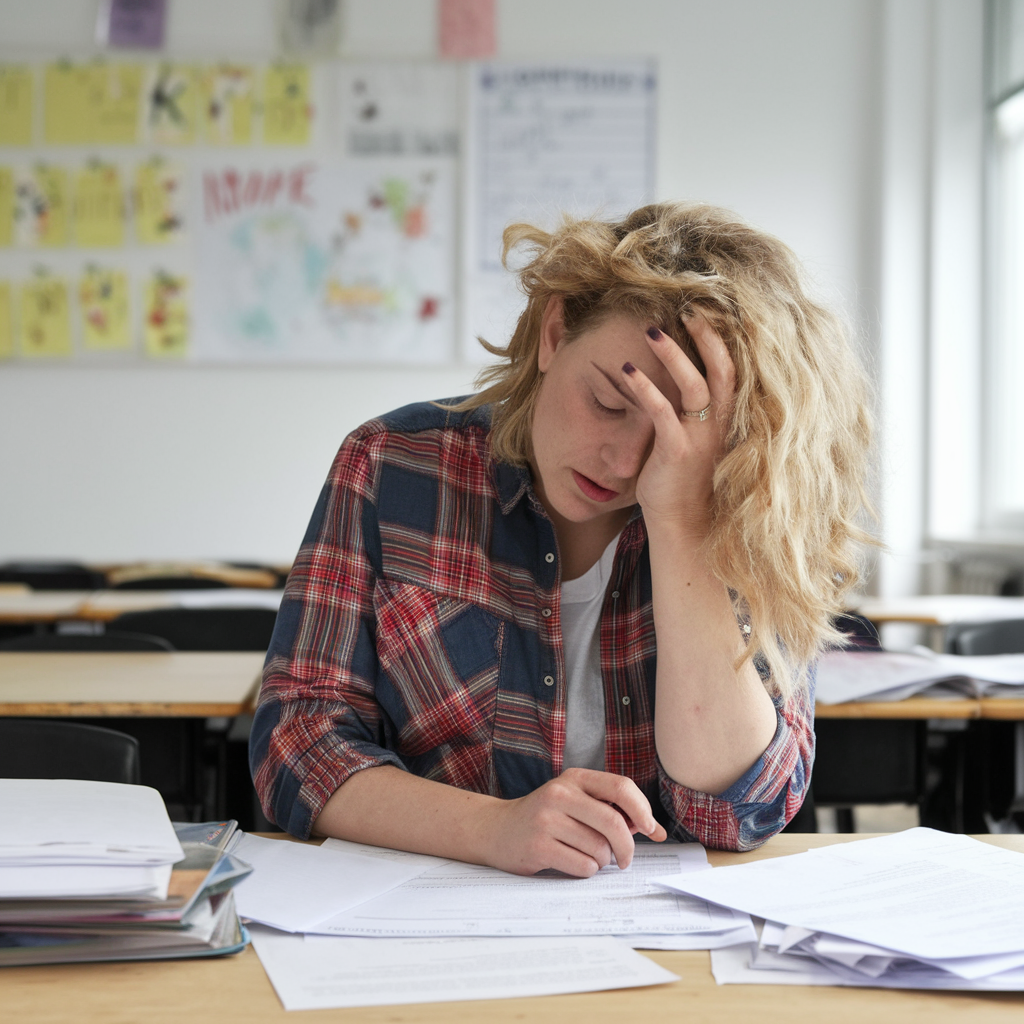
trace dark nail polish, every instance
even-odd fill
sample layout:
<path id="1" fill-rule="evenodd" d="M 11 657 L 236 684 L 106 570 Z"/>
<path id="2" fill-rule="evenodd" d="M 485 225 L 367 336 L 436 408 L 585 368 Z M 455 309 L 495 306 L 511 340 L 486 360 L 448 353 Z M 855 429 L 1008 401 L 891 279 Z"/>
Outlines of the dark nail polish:
<path id="1" fill-rule="evenodd" d="M 652 340 L 656 341 L 660 339 L 662 332 L 656 327 L 653 326 L 648 328 L 646 333 Z"/>
<path id="2" fill-rule="evenodd" d="M 622 368 L 623 372 L 629 375 L 635 374 L 636 367 L 630 362 L 626 362 Z"/>

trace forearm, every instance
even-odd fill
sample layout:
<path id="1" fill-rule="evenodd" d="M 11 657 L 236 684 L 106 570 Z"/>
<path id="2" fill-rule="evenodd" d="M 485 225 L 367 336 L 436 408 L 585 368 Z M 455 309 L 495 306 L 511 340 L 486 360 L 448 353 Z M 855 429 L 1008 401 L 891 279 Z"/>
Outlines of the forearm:
<path id="1" fill-rule="evenodd" d="M 460 789 L 416 776 L 390 765 L 365 769 L 353 775 L 333 793 L 314 822 L 313 833 L 357 842 L 483 864 L 491 863 L 493 840 L 491 818 L 501 801 L 494 797 Z"/>
<path id="2" fill-rule="evenodd" d="M 755 763 L 772 741 L 777 725 L 776 708 L 749 658 L 736 669 L 736 663 L 746 652 L 726 588 L 708 572 L 697 542 L 676 523 L 649 522 L 654 616 L 657 644 L 655 739 L 658 755 L 667 774 L 679 784 L 713 795 L 724 791 Z"/>

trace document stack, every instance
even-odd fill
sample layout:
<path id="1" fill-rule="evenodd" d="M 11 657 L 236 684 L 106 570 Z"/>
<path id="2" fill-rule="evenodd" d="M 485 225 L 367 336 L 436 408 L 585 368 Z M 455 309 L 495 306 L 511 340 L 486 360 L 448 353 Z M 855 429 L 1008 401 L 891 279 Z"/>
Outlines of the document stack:
<path id="1" fill-rule="evenodd" d="M 963 836 L 916 828 L 904 832 L 812 850 L 802 854 L 662 879 L 666 887 L 749 913 L 763 920 L 759 941 L 712 951 L 712 968 L 718 983 L 837 985 L 869 987 L 1012 991 L 1024 990 L 1024 856 Z"/>
<path id="2" fill-rule="evenodd" d="M 0 966 L 89 961 L 187 957 L 237 952 L 248 940 L 235 911 L 231 887 L 252 870 L 227 852 L 236 830 L 235 822 L 171 825 L 159 793 L 147 787 L 85 781 L 0 779 L 0 819 L 5 823 L 0 842 Z"/>

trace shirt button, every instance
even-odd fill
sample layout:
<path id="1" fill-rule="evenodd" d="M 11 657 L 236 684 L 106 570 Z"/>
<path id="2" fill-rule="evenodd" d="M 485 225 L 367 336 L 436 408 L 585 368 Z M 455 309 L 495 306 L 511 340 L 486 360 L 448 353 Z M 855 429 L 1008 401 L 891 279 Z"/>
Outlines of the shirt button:
<path id="1" fill-rule="evenodd" d="M 630 703 L 630 697 L 628 696 L 623 696 L 621 699 L 621 703 L 624 705 L 628 706 Z"/>
<path id="2" fill-rule="evenodd" d="M 555 560 L 555 556 L 553 552 L 549 552 L 545 554 L 545 561 L 548 563 L 553 563 Z"/>
<path id="3" fill-rule="evenodd" d="M 541 609 L 541 613 L 544 618 L 549 618 L 552 613 L 551 609 L 547 607 Z"/>
<path id="4" fill-rule="evenodd" d="M 546 686 L 553 686 L 555 681 L 553 676 L 549 675 L 545 675 L 543 681 Z"/>
<path id="5" fill-rule="evenodd" d="M 620 593 L 618 590 L 614 590 L 611 595 L 613 599 L 617 599 L 620 597 Z"/>

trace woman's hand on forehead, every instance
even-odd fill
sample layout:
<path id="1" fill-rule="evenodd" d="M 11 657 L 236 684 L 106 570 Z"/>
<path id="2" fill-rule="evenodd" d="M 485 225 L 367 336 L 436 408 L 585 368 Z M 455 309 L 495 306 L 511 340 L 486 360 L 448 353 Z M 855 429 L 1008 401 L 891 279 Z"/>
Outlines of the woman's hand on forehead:
<path id="1" fill-rule="evenodd" d="M 654 445 L 637 481 L 636 494 L 646 518 L 673 519 L 703 537 L 708 527 L 714 469 L 724 452 L 735 388 L 735 368 L 723 340 L 699 313 L 683 320 L 704 362 L 707 373 L 706 379 L 672 338 L 653 326 L 646 331 L 648 344 L 678 387 L 683 407 L 679 413 L 645 373 L 627 362 L 621 369 L 627 387 L 655 424 Z"/>

